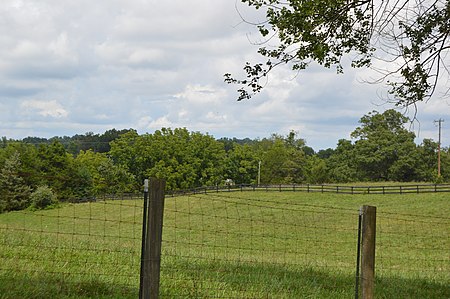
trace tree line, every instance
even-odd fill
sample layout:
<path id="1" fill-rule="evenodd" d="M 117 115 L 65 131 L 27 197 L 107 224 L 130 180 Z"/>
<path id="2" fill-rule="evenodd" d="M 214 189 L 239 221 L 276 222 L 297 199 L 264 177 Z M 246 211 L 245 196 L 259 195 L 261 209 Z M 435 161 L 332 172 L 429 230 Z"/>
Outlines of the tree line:
<path id="1" fill-rule="evenodd" d="M 135 129 L 118 130 L 113 129 L 101 134 L 88 133 L 71 137 L 57 137 L 49 139 L 28 137 L 22 140 L 9 140 L 4 137 L 0 145 L 0 212 L 23 209 L 29 207 L 41 207 L 54 203 L 56 197 L 60 200 L 91 198 L 103 194 L 134 192 L 140 189 L 144 179 L 150 177 L 165 178 L 168 190 L 220 185 L 230 179 L 237 184 L 256 184 L 259 178 L 261 184 L 342 183 L 367 181 L 376 182 L 392 181 L 407 182 L 415 181 L 432 182 L 450 181 L 450 151 L 448 147 L 441 148 L 441 177 L 437 176 L 437 142 L 425 138 L 419 146 L 414 142 L 415 134 L 404 127 L 411 120 L 394 110 L 388 110 L 382 113 L 372 111 L 359 120 L 360 125 L 351 133 L 351 139 L 340 139 L 335 147 L 316 152 L 294 131 L 285 136 L 274 134 L 268 138 L 258 139 L 215 138 L 208 134 L 189 131 L 185 128 L 163 128 L 152 133 L 138 134 Z"/>

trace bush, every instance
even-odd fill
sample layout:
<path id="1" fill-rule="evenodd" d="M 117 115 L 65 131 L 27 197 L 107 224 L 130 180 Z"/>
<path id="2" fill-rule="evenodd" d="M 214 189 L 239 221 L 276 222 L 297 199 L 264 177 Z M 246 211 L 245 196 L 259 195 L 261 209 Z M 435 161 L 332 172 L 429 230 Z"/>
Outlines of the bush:
<path id="1" fill-rule="evenodd" d="M 47 186 L 39 186 L 31 195 L 31 208 L 38 209 L 44 209 L 50 207 L 54 205 L 58 202 L 57 198 L 52 189 Z"/>

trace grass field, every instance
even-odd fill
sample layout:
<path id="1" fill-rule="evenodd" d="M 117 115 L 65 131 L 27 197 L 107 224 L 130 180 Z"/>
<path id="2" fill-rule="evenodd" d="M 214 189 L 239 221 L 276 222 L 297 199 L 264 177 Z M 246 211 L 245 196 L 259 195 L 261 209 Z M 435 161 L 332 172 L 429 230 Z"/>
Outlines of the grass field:
<path id="1" fill-rule="evenodd" d="M 358 210 L 364 204 L 377 206 L 376 298 L 450 298 L 450 241 L 449 194 L 357 195 L 281 192 L 232 192 L 226 193 L 166 198 L 164 218 L 161 287 L 161 298 L 354 298 Z M 65 204 L 54 210 L 13 212 L 0 215 L 0 298 L 136 298 L 138 294 L 142 200 L 117 200 L 77 204 Z"/>

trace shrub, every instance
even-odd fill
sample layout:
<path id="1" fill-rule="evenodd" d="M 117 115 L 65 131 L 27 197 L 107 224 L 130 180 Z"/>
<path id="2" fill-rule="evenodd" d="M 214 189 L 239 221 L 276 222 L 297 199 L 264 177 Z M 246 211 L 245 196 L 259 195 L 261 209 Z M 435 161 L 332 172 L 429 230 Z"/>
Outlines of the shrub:
<path id="1" fill-rule="evenodd" d="M 52 190 L 52 189 L 47 186 L 39 186 L 31 195 L 31 208 L 38 209 L 44 209 L 56 204 L 58 201 L 56 196 Z"/>

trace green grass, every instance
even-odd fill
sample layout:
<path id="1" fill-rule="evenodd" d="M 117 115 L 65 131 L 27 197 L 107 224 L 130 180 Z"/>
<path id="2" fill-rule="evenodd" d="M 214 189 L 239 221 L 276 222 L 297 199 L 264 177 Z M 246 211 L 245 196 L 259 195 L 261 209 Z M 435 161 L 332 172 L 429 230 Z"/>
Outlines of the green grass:
<path id="1" fill-rule="evenodd" d="M 377 206 L 376 298 L 450 298 L 450 242 L 449 195 L 444 193 L 396 195 L 357 195 L 281 192 L 232 192 L 227 193 L 166 198 L 164 220 L 161 283 L 161 298 L 354 298 L 357 227 L 359 206 L 366 204 Z M 65 205 L 55 210 L 15 212 L 0 215 L 0 298 L 136 298 L 138 293 L 142 201 L 127 200 Z"/>

